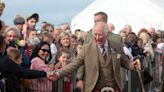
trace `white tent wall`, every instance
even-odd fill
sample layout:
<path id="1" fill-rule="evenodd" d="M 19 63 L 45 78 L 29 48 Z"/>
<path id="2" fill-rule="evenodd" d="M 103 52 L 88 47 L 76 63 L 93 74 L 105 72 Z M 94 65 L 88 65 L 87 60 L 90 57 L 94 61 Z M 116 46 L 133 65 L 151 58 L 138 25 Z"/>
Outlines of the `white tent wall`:
<path id="1" fill-rule="evenodd" d="M 145 28 L 154 27 L 157 29 L 164 29 L 164 10 L 153 3 L 149 0 L 95 0 L 95 1 L 80 13 L 72 19 L 71 24 L 72 30 L 75 31 L 76 29 L 80 29 L 86 31 L 90 30 L 93 26 L 94 23 L 93 18 L 95 13 L 101 11 L 102 11 L 108 14 L 108 22 L 112 23 L 114 24 L 116 29 L 115 33 L 117 33 L 122 29 L 125 24 L 128 24 L 132 26 L 133 31 L 137 33 L 139 30 L 139 29 L 144 27 Z"/>

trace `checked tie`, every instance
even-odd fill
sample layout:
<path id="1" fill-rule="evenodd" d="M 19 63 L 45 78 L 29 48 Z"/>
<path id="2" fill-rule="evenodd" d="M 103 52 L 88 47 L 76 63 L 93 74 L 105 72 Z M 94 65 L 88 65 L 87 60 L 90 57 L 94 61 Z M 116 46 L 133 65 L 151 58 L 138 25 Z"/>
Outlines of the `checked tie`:
<path id="1" fill-rule="evenodd" d="M 105 62 L 107 57 L 106 55 L 105 46 L 103 44 L 101 48 L 102 48 L 102 54 L 104 58 Z"/>

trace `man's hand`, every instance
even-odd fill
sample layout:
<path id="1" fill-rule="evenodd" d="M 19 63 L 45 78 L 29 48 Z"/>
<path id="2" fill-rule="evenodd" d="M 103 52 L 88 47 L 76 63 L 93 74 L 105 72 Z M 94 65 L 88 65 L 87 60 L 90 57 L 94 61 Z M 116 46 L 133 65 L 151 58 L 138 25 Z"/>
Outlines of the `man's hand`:
<path id="1" fill-rule="evenodd" d="M 135 69 L 136 70 L 141 70 L 141 63 L 139 59 L 135 59 L 135 60 L 136 61 L 132 62 L 133 66 Z"/>
<path id="2" fill-rule="evenodd" d="M 60 78 L 60 74 L 58 72 L 54 71 L 53 73 L 54 79 L 55 80 L 59 79 Z"/>
<path id="3" fill-rule="evenodd" d="M 76 86 L 78 89 L 83 89 L 84 82 L 82 81 L 84 80 L 78 80 Z"/>
<path id="4" fill-rule="evenodd" d="M 49 71 L 51 72 L 46 72 L 48 73 L 47 78 L 50 80 L 57 81 L 55 80 L 59 79 L 59 77 L 60 77 L 58 72 L 54 71 Z"/>
<path id="5" fill-rule="evenodd" d="M 54 76 L 52 71 L 47 71 L 46 74 L 47 74 L 47 78 L 50 80 L 53 80 Z"/>

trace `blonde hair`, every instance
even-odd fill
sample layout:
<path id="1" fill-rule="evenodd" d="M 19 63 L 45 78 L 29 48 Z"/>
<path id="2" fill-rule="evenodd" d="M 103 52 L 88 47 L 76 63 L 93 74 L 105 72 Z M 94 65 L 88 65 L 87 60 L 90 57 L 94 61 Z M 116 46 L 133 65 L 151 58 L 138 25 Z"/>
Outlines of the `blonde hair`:
<path id="1" fill-rule="evenodd" d="M 138 37 L 142 39 L 144 44 L 148 43 L 150 41 L 150 37 L 148 33 L 144 32 L 142 32 L 138 35 L 140 36 Z"/>
<path id="2" fill-rule="evenodd" d="M 62 32 L 59 34 L 58 45 L 59 43 L 59 48 L 63 46 L 62 45 L 61 42 L 60 42 L 63 37 L 68 36 L 69 38 L 69 44 L 68 49 L 72 48 L 71 47 L 71 45 L 70 34 L 66 32 Z"/>
<path id="3" fill-rule="evenodd" d="M 11 53 L 7 53 L 7 56 L 12 59 L 17 60 L 21 57 L 21 53 L 18 49 L 13 48 L 9 49 L 9 51 Z"/>
<path id="4" fill-rule="evenodd" d="M 63 37 L 68 36 L 70 39 L 70 35 L 66 32 L 61 32 L 59 35 L 59 40 L 58 40 L 60 44 L 60 41 Z"/>

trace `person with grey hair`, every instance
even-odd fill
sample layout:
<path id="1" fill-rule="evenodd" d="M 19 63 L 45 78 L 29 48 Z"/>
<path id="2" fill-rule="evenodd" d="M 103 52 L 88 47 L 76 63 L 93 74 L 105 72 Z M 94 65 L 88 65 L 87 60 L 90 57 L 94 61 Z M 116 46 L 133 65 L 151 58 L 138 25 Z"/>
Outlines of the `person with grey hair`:
<path id="1" fill-rule="evenodd" d="M 28 39 L 27 43 L 33 47 L 34 47 L 39 43 L 42 41 L 36 36 L 34 37 L 33 37 L 29 39 Z"/>
<path id="2" fill-rule="evenodd" d="M 18 31 L 18 32 L 20 36 L 20 38 L 24 38 L 24 35 L 22 34 L 23 28 L 24 23 L 25 25 L 25 20 L 22 16 L 17 14 L 14 19 L 13 22 Z"/>
<path id="3" fill-rule="evenodd" d="M 22 66 L 27 67 L 30 65 L 30 61 L 25 54 L 25 48 L 24 48 L 26 44 L 25 40 L 20 40 L 19 37 L 20 36 L 18 31 L 17 28 L 13 27 L 10 27 L 6 29 L 4 33 L 5 42 L 7 46 L 13 45 L 11 46 L 13 46 L 21 51 L 23 57 L 22 58 L 22 62 L 23 60 Z"/>
<path id="4" fill-rule="evenodd" d="M 18 40 L 19 36 L 20 36 L 18 32 L 17 28 L 13 27 L 8 27 L 5 31 L 3 35 L 4 35 L 5 39 L 5 43 L 8 44 L 12 41 L 14 41 Z"/>
<path id="5" fill-rule="evenodd" d="M 60 70 L 54 71 L 54 80 L 65 76 L 75 71 L 82 65 L 84 65 L 85 68 L 84 69 L 85 72 L 84 77 L 84 92 L 99 92 L 106 89 L 112 89 L 111 91 L 117 92 L 121 92 L 122 90 L 120 75 L 120 67 L 122 67 L 133 70 L 138 70 L 140 67 L 140 63 L 137 59 L 133 62 L 130 61 L 123 53 L 123 52 L 118 51 L 118 48 L 121 43 L 118 43 L 110 39 L 108 39 L 107 34 L 108 33 L 106 29 L 107 29 L 107 24 L 102 22 L 96 22 L 92 30 L 93 39 L 88 43 L 84 45 L 84 46 L 81 51 L 76 58 L 73 59 L 73 61 Z"/>
<path id="6" fill-rule="evenodd" d="M 132 32 L 132 27 L 131 26 L 127 24 L 126 26 L 125 24 L 122 30 L 124 30 L 126 33 L 127 34 L 131 32 Z"/>
<path id="7" fill-rule="evenodd" d="M 115 31 L 115 27 L 114 24 L 110 23 L 108 23 L 108 28 L 110 32 L 114 32 Z"/>
<path id="8" fill-rule="evenodd" d="M 94 14 L 94 23 L 101 22 L 105 23 L 107 26 L 108 19 L 108 15 L 104 12 L 101 11 Z M 106 29 L 107 32 L 108 30 L 107 36 L 107 38 L 111 40 L 116 42 L 117 43 L 122 43 L 122 41 L 120 35 L 116 34 L 113 33 L 109 31 L 109 29 Z M 85 37 L 84 42 L 84 44 L 86 44 L 90 42 L 93 38 L 92 29 L 89 31 L 88 32 Z M 76 75 L 80 75 L 82 76 L 78 78 L 80 79 L 76 79 L 81 82 L 77 82 L 81 85 L 83 85 L 83 76 L 85 71 L 81 70 L 81 72 L 80 72 Z M 123 51 L 123 44 L 121 44 L 115 48 L 119 49 L 117 50 L 121 52 Z"/>
<path id="9" fill-rule="evenodd" d="M 61 24 L 60 28 L 64 31 L 70 34 L 71 34 L 71 32 L 70 25 L 68 23 L 64 23 L 62 24 Z"/>

